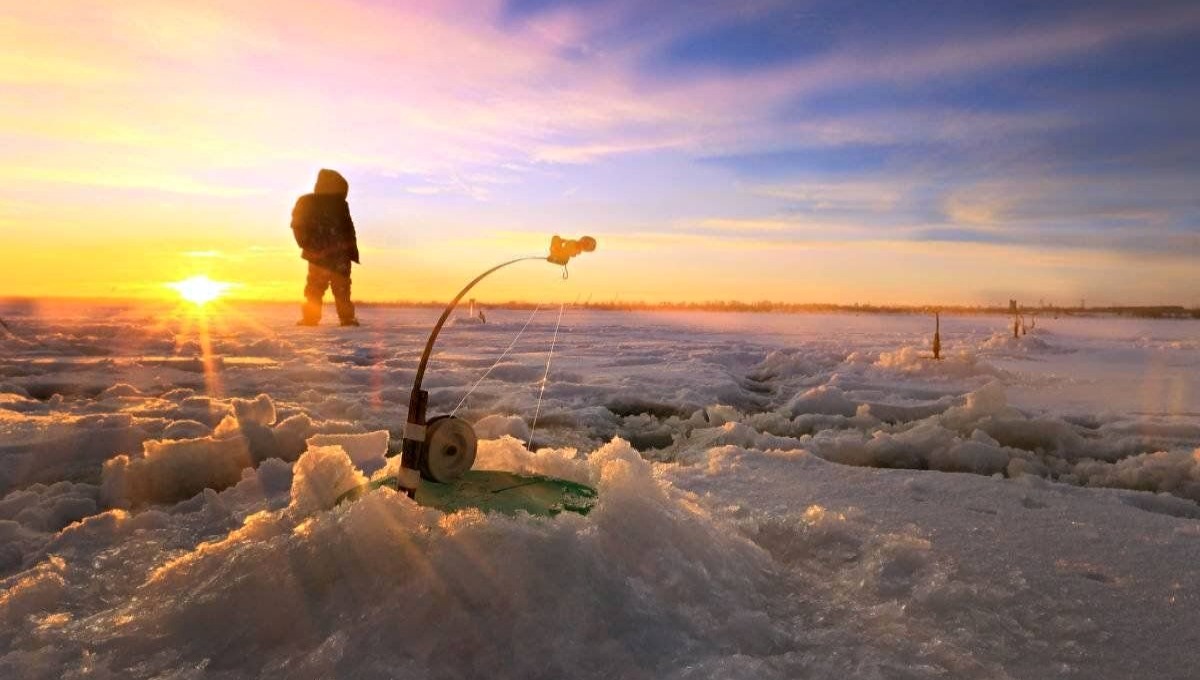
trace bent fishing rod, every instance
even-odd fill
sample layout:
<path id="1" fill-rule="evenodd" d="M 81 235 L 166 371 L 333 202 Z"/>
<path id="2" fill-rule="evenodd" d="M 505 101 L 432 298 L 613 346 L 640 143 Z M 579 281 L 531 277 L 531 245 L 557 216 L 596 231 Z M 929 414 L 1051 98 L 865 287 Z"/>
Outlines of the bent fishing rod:
<path id="1" fill-rule="evenodd" d="M 520 262 L 532 260 L 545 260 L 565 268 L 570 259 L 584 252 L 593 252 L 596 247 L 596 240 L 588 235 L 577 239 L 564 239 L 556 235 L 551 238 L 549 255 L 517 258 L 498 265 L 484 272 L 468 283 L 446 306 L 429 335 L 419 362 L 409 400 L 407 419 L 403 430 L 401 464 L 397 477 L 398 487 L 410 497 L 415 497 L 422 477 L 436 482 L 449 482 L 465 473 L 474 462 L 477 440 L 473 428 L 467 421 L 452 415 L 443 415 L 427 420 L 428 392 L 422 388 L 422 382 L 436 339 L 452 312 L 460 301 L 475 285 L 494 272 Z"/>

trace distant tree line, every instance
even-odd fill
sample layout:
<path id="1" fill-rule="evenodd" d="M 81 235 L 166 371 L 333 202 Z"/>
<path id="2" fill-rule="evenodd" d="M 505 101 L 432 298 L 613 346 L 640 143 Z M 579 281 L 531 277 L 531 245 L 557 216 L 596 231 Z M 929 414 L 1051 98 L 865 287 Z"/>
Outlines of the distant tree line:
<path id="1" fill-rule="evenodd" d="M 1009 307 L 996 305 L 897 305 L 810 303 L 789 303 L 766 300 L 750 302 L 731 300 L 712 300 L 695 302 L 589 301 L 572 304 L 574 308 L 599 311 L 659 311 L 799 314 L 808 313 L 913 314 L 929 314 L 939 310 L 942 314 L 959 315 L 1005 315 L 1010 313 Z M 1045 316 L 1121 316 L 1141 318 L 1200 318 L 1200 308 L 1192 309 L 1175 305 L 1083 307 L 1042 306 L 1020 307 L 1021 313 Z M 364 306 L 444 307 L 444 301 L 398 301 L 363 303 Z M 502 302 L 484 302 L 479 304 L 489 309 L 533 309 L 538 303 L 511 300 Z"/>
<path id="2" fill-rule="evenodd" d="M 588 301 L 573 303 L 574 308 L 601 311 L 681 311 L 769 313 L 790 314 L 818 313 L 905 314 L 931 314 L 938 310 L 944 315 L 1009 315 L 1010 307 L 997 305 L 897 305 L 810 303 L 789 303 L 765 300 L 750 302 L 731 300 L 718 300 L 691 302 L 614 301 Z M 1111 306 L 1096 307 L 1092 306 L 1063 307 L 1052 305 L 1022 306 L 1018 307 L 1021 314 L 1043 316 L 1116 316 L 1146 318 L 1200 319 L 1200 308 L 1188 308 L 1177 305 Z M 0 312 L 7 314 L 31 314 L 43 300 L 24 297 L 0 297 Z M 365 307 L 389 307 L 444 308 L 446 300 L 392 300 L 360 303 Z M 495 302 L 479 302 L 480 306 L 489 309 L 533 309 L 538 303 L 526 301 L 510 300 Z M 98 304 L 127 304 L 135 301 L 113 299 L 61 298 L 64 302 L 73 300 L 94 306 Z M 277 304 L 291 301 L 265 300 L 237 300 L 238 305 Z"/>

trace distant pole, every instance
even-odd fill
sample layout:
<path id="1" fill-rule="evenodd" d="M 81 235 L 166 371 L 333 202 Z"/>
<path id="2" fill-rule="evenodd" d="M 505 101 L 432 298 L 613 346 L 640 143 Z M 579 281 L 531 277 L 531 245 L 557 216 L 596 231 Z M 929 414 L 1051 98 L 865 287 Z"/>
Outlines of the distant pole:
<path id="1" fill-rule="evenodd" d="M 933 356 L 935 360 L 940 360 L 941 341 L 940 340 L 940 312 L 935 311 L 935 334 L 934 334 L 932 347 L 933 351 Z"/>

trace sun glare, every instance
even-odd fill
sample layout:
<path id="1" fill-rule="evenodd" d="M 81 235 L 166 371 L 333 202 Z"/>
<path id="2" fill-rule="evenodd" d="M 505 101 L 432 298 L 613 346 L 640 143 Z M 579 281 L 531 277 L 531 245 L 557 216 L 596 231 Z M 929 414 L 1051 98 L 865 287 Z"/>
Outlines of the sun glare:
<path id="1" fill-rule="evenodd" d="M 197 275 L 181 281 L 168 284 L 168 286 L 174 289 L 186 300 L 198 306 L 202 306 L 218 298 L 231 286 L 227 283 L 214 281 L 203 275 Z"/>

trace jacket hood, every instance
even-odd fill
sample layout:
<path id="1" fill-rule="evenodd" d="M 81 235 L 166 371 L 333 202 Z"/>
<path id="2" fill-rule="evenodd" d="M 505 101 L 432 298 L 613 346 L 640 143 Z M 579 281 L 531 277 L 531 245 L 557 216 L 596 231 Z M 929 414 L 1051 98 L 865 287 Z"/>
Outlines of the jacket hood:
<path id="1" fill-rule="evenodd" d="M 349 186 L 347 180 L 339 173 L 333 170 L 327 169 L 321 169 L 318 174 L 314 189 L 314 194 L 333 195 L 337 195 L 344 199 L 347 195 Z"/>

